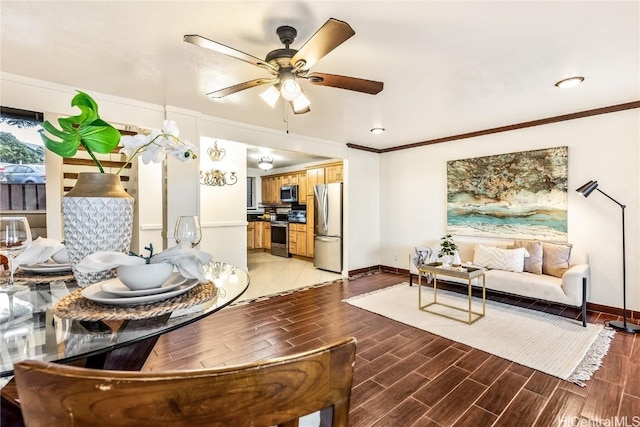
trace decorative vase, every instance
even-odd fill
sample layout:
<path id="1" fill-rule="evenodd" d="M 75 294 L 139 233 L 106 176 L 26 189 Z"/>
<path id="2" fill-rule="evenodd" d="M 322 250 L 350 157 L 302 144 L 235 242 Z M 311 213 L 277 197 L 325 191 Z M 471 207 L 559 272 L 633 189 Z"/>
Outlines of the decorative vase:
<path id="1" fill-rule="evenodd" d="M 108 270 L 92 273 L 79 273 L 75 267 L 83 258 L 92 253 L 103 251 L 129 252 L 132 238 L 133 224 L 134 200 L 123 188 L 118 175 L 103 173 L 85 173 L 81 172 L 73 189 L 62 198 L 62 210 L 65 244 L 74 275 L 76 279 L 78 286 L 83 287 L 115 276 L 115 269 Z"/>
<path id="2" fill-rule="evenodd" d="M 442 258 L 442 265 L 446 267 L 446 266 L 450 266 L 452 257 L 451 255 L 443 255 Z"/>
<path id="3" fill-rule="evenodd" d="M 458 252 L 457 250 L 454 254 L 451 262 L 453 266 L 461 266 L 462 262 Z"/>

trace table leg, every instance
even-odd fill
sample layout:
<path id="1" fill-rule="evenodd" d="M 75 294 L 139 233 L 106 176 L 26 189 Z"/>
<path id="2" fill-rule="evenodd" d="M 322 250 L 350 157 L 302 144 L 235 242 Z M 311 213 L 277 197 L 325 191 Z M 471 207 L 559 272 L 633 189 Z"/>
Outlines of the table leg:
<path id="1" fill-rule="evenodd" d="M 470 278 L 468 281 L 468 323 L 471 324 L 472 322 L 472 282 Z"/>

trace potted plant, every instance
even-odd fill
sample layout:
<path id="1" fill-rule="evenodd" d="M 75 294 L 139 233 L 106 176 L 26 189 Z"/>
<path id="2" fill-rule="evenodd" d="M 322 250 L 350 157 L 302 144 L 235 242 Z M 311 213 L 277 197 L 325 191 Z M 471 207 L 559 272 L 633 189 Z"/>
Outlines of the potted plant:
<path id="1" fill-rule="evenodd" d="M 453 258 L 457 253 L 458 247 L 453 240 L 451 234 L 447 234 L 441 238 L 440 245 L 440 250 L 437 256 L 443 259 L 443 265 L 448 265 L 452 263 Z"/>
<path id="2" fill-rule="evenodd" d="M 147 135 L 121 136 L 119 131 L 100 117 L 97 104 L 93 98 L 84 92 L 78 91 L 71 101 L 71 105 L 80 109 L 80 115 L 58 118 L 59 129 L 46 120 L 43 124 L 42 139 L 46 148 L 65 158 L 75 157 L 80 145 L 85 149 L 98 168 L 98 172 L 80 172 L 76 184 L 62 199 L 62 210 L 65 244 L 78 286 L 85 286 L 114 276 L 114 270 L 93 273 L 80 273 L 74 268 L 87 254 L 102 251 L 129 252 L 132 236 L 134 200 L 123 188 L 118 175 L 135 156 L 140 155 L 144 163 L 162 161 L 168 153 L 186 162 L 196 158 L 197 148 L 188 141 L 179 139 L 177 125 L 173 122 L 166 120 L 161 131 L 156 130 Z M 120 143 L 123 147 L 118 151 L 126 156 L 125 162 L 115 174 L 106 173 L 95 153 L 106 154 L 113 152 Z"/>

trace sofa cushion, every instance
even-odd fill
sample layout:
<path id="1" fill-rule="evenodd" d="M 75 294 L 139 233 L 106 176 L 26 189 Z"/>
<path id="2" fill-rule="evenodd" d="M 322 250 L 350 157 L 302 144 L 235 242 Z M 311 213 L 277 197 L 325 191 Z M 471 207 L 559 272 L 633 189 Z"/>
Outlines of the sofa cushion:
<path id="1" fill-rule="evenodd" d="M 569 269 L 569 261 L 572 245 L 570 244 L 555 244 L 544 242 L 542 246 L 543 248 L 543 258 L 542 273 L 561 278 L 565 272 Z"/>
<path id="2" fill-rule="evenodd" d="M 486 272 L 486 280 L 487 288 L 512 294 L 566 304 L 577 305 L 571 301 L 565 293 L 562 286 L 562 280 L 552 276 L 542 274 L 538 275 L 524 272 L 519 274 L 498 270 L 491 270 Z"/>
<path id="3" fill-rule="evenodd" d="M 524 271 L 535 274 L 543 274 L 543 251 L 542 242 L 534 240 L 516 240 L 511 248 L 525 248 L 529 254 L 529 257 L 525 258 L 524 263 Z"/>
<path id="4" fill-rule="evenodd" d="M 496 247 L 488 247 L 481 245 L 477 245 L 474 255 L 474 264 L 477 265 L 488 268 L 514 272 L 523 272 L 524 266 L 524 259 L 529 256 L 527 250 L 524 248 L 510 249 L 504 249 Z"/>

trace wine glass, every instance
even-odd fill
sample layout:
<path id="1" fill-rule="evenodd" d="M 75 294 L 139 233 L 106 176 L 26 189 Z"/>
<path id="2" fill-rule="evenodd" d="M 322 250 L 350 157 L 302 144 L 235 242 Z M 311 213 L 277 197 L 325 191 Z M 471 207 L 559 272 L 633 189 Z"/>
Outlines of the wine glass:
<path id="1" fill-rule="evenodd" d="M 200 224 L 198 216 L 179 216 L 176 225 L 174 235 L 176 242 L 180 245 L 195 247 L 200 243 L 202 236 Z"/>
<path id="2" fill-rule="evenodd" d="M 21 253 L 31 244 L 32 240 L 30 228 L 26 217 L 2 217 L 0 220 L 0 253 L 4 254 L 8 260 L 9 274 L 8 283 L 4 286 L 0 286 L 0 292 L 6 292 L 13 293 L 16 289 L 16 285 L 14 281 L 14 260 L 15 256 Z"/>

